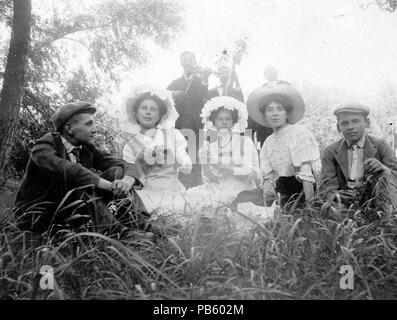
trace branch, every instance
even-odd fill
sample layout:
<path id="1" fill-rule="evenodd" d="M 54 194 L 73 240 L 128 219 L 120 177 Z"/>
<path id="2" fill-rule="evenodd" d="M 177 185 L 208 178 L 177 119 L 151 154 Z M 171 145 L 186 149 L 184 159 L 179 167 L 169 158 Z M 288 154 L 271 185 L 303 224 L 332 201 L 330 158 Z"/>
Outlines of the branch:
<path id="1" fill-rule="evenodd" d="M 80 32 L 85 31 L 91 31 L 97 29 L 99 29 L 111 26 L 114 21 L 115 20 L 111 20 L 110 23 L 94 26 L 81 28 L 77 28 L 77 29 L 64 32 L 51 39 L 38 44 L 35 49 L 36 51 L 39 49 L 46 47 L 56 41 L 64 38 L 69 35 Z"/>

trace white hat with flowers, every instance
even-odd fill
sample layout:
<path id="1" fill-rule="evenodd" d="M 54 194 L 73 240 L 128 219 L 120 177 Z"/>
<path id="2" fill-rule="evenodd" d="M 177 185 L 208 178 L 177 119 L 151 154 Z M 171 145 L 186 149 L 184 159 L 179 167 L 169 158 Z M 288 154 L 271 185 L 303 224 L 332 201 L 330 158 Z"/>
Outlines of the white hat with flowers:
<path id="1" fill-rule="evenodd" d="M 238 114 L 238 118 L 237 123 L 235 123 L 232 129 L 233 132 L 244 132 L 248 125 L 248 114 L 246 105 L 240 101 L 232 97 L 226 96 L 218 96 L 220 97 L 215 97 L 206 102 L 202 110 L 201 115 L 202 121 L 204 125 L 204 131 L 212 130 L 217 131 L 213 123 L 210 119 L 212 112 L 220 108 L 223 108 L 227 110 L 237 110 Z"/>

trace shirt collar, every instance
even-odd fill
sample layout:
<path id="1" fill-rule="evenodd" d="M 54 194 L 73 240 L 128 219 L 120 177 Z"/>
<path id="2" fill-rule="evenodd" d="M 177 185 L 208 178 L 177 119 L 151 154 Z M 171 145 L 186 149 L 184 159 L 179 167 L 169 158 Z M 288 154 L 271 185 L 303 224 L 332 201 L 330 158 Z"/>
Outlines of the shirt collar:
<path id="1" fill-rule="evenodd" d="M 75 148 L 80 148 L 80 149 L 82 148 L 81 144 L 80 146 L 75 146 L 73 145 L 62 136 L 61 137 L 62 142 L 65 147 L 67 153 L 71 153 Z"/>
<path id="2" fill-rule="evenodd" d="M 364 133 L 360 140 L 356 143 L 355 143 L 361 150 L 364 146 L 365 142 L 365 135 Z M 348 148 L 351 148 L 353 144 L 351 143 L 349 143 L 349 141 L 345 139 L 345 140 L 347 144 Z"/>

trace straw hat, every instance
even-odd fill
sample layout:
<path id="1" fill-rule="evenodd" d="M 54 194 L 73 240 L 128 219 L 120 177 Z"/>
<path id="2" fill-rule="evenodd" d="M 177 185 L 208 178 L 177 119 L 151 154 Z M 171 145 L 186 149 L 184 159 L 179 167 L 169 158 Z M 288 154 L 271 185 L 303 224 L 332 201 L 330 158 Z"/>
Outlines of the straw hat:
<path id="1" fill-rule="evenodd" d="M 249 96 L 247 102 L 248 112 L 250 116 L 254 121 L 263 126 L 268 127 L 269 126 L 263 114 L 260 109 L 264 106 L 268 104 L 274 100 L 275 96 L 281 96 L 287 99 L 290 103 L 292 110 L 288 113 L 288 117 L 287 121 L 292 124 L 296 123 L 303 117 L 305 110 L 305 105 L 303 100 L 301 96 L 296 89 L 291 86 L 287 84 L 282 83 L 280 84 L 276 84 L 273 86 L 269 86 L 260 87 L 254 90 Z"/>

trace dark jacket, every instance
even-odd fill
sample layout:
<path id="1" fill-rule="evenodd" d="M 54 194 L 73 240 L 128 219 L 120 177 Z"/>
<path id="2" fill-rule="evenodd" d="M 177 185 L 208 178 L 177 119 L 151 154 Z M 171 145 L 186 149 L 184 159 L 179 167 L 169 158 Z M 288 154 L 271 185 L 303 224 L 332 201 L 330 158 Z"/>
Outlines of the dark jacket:
<path id="1" fill-rule="evenodd" d="M 179 117 L 176 122 L 175 128 L 180 129 L 189 128 L 198 133 L 198 130 L 203 128 L 203 124 L 200 115 L 205 102 L 208 100 L 208 87 L 201 83 L 201 82 L 198 78 L 194 78 L 190 87 L 185 96 L 175 100 L 175 107 L 179 114 Z M 183 76 L 171 82 L 171 84 L 166 88 L 169 90 L 178 90 L 185 91 L 188 86 L 188 82 Z"/>
<path id="2" fill-rule="evenodd" d="M 108 153 L 97 149 L 94 145 L 90 144 L 83 145 L 80 154 L 80 163 L 72 163 L 69 159 L 59 133 L 48 133 L 34 143 L 22 183 L 16 198 L 16 206 L 18 207 L 46 201 L 50 202 L 59 203 L 69 190 L 78 187 L 92 184 L 96 186 L 100 178 L 98 174 L 91 171 L 94 170 L 104 171 L 113 166 L 120 166 L 124 171 L 124 176 L 130 176 L 138 179 L 139 175 L 135 165 L 131 164 Z"/>
<path id="3" fill-rule="evenodd" d="M 349 171 L 348 164 L 348 147 L 345 139 L 341 139 L 336 142 L 326 147 L 323 153 L 322 160 L 322 168 L 319 187 L 319 190 L 326 198 L 331 199 L 338 190 L 343 190 L 347 189 L 347 183 Z M 379 160 L 383 164 L 392 170 L 392 171 L 397 177 L 397 161 L 394 152 L 387 142 L 381 139 L 366 135 L 363 151 L 363 161 L 369 158 L 374 158 Z"/>
<path id="4" fill-rule="evenodd" d="M 236 90 L 235 88 L 231 88 L 230 90 L 229 88 L 229 92 L 228 96 L 232 97 L 242 102 L 244 102 L 244 96 L 242 91 L 240 90 Z M 209 99 L 219 96 L 218 87 L 215 87 L 208 91 Z"/>

